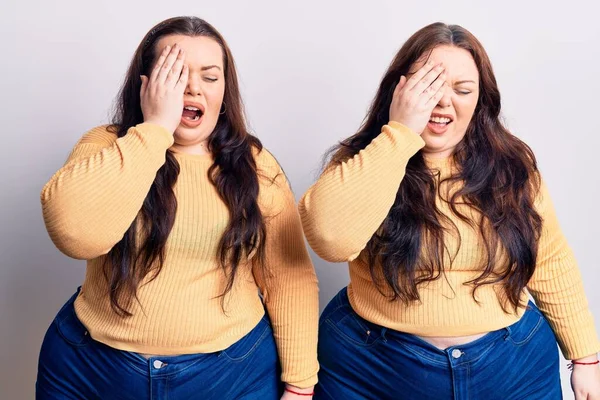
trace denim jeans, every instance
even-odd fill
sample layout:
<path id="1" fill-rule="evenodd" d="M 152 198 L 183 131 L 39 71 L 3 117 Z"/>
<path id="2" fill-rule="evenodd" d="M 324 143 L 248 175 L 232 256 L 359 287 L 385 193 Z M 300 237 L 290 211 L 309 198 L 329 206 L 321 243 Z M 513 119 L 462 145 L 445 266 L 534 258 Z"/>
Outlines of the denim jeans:
<path id="1" fill-rule="evenodd" d="M 385 328 L 365 320 L 354 311 L 348 301 L 347 290 L 343 289 L 328 305 L 321 316 L 318 351 L 321 366 L 315 399 L 371 399 L 375 400 L 402 399 L 511 400 L 515 399 L 540 400 L 562 399 L 559 372 L 559 359 L 556 339 L 545 318 L 533 303 L 529 303 L 528 309 L 520 320 L 511 326 L 492 332 L 470 343 L 441 350 L 416 336 Z"/>
<path id="2" fill-rule="evenodd" d="M 76 315 L 73 306 L 77 292 L 61 309 L 46 333 L 40 353 L 36 389 L 36 400 L 55 399 L 105 399 L 109 400 L 126 399 L 178 400 L 183 399 L 279 399 L 281 394 L 280 370 L 276 348 L 270 323 L 266 315 L 247 335 L 225 350 L 213 353 L 144 358 L 140 354 L 115 349 L 92 339 Z"/>

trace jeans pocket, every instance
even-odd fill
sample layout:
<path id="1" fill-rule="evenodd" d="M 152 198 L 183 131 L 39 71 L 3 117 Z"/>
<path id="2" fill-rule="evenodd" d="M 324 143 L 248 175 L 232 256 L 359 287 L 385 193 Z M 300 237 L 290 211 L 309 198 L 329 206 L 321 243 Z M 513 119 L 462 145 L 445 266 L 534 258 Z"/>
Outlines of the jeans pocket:
<path id="1" fill-rule="evenodd" d="M 545 321 L 545 317 L 541 313 L 537 307 L 531 302 L 529 302 L 527 310 L 518 322 L 515 323 L 506 328 L 509 333 L 508 338 L 514 345 L 519 346 L 527 344 L 535 335 Z"/>
<path id="2" fill-rule="evenodd" d="M 269 335 L 273 335 L 270 323 L 266 315 L 260 321 L 250 332 L 226 349 L 221 352 L 222 355 L 231 362 L 241 362 L 248 358 L 260 345 Z"/>
<path id="3" fill-rule="evenodd" d="M 380 326 L 364 319 L 355 312 L 350 305 L 340 307 L 328 316 L 324 323 L 328 325 L 337 335 L 346 341 L 354 345 L 362 347 L 371 347 L 385 340 L 384 335 L 386 328 Z"/>
<path id="4" fill-rule="evenodd" d="M 74 303 L 78 293 L 76 293 L 64 305 L 55 318 L 53 323 L 55 324 L 59 333 L 64 340 L 71 345 L 77 347 L 82 347 L 88 345 L 91 340 L 89 333 L 85 327 L 78 318 L 75 312 Z"/>

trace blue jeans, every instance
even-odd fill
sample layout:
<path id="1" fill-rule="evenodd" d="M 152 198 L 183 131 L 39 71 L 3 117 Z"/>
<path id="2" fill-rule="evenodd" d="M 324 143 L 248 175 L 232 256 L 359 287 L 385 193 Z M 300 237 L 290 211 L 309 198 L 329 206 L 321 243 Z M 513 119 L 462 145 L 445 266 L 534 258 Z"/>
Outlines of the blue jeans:
<path id="1" fill-rule="evenodd" d="M 73 306 L 77 292 L 61 309 L 45 335 L 40 353 L 36 389 L 36 400 L 55 399 L 112 399 L 167 399 L 171 400 L 186 399 L 279 399 L 283 388 L 279 380 L 280 370 L 276 348 L 270 323 L 266 316 L 247 335 L 225 350 L 213 353 L 145 358 L 139 354 L 115 349 L 92 339 L 76 315 Z"/>
<path id="2" fill-rule="evenodd" d="M 491 332 L 470 343 L 441 350 L 413 335 L 385 328 L 365 320 L 354 311 L 348 301 L 347 290 L 343 289 L 328 305 L 321 316 L 318 351 L 321 369 L 314 399 L 371 399 L 375 400 L 398 399 L 513 400 L 517 399 L 538 400 L 562 399 L 559 372 L 559 358 L 555 337 L 545 318 L 533 303 L 529 304 L 528 310 L 518 322 L 506 328 Z"/>

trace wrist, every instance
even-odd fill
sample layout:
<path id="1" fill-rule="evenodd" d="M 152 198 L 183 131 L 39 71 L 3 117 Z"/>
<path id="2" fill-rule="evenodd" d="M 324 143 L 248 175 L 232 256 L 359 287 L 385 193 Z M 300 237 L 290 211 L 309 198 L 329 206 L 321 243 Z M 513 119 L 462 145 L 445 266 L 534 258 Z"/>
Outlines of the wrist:
<path id="1" fill-rule="evenodd" d="M 598 361 L 598 356 L 597 354 L 593 354 L 588 356 L 576 359 L 573 359 L 572 362 L 581 363 L 585 363 L 594 362 Z"/>
<path id="2" fill-rule="evenodd" d="M 295 394 L 306 395 L 313 395 L 314 393 L 314 386 L 313 386 L 306 388 L 301 388 L 294 386 L 290 384 L 286 384 L 285 387 L 285 391 Z"/>
<path id="3" fill-rule="evenodd" d="M 576 368 L 574 367 L 581 368 L 597 367 L 600 363 L 597 354 L 593 354 L 595 355 L 592 355 L 576 359 L 574 359 L 568 364 L 568 368 L 573 371 Z"/>
<path id="4" fill-rule="evenodd" d="M 166 122 L 159 119 L 152 118 L 144 119 L 144 123 L 147 123 L 159 126 L 166 130 L 170 132 L 171 135 L 173 135 L 176 128 L 172 129 L 172 127 L 167 123 Z"/>
<path id="5" fill-rule="evenodd" d="M 399 118 L 390 118 L 387 124 L 394 127 L 394 124 L 397 124 L 409 129 L 411 131 L 420 136 L 422 132 L 418 132 L 410 125 L 406 123 L 403 119 Z"/>

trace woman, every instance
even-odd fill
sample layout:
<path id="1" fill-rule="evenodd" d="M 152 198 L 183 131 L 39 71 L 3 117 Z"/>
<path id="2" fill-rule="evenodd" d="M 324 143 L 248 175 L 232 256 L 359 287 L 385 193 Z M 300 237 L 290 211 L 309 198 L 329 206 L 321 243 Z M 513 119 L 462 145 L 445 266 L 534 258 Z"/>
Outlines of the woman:
<path id="1" fill-rule="evenodd" d="M 578 399 L 600 398 L 600 374 L 596 354 L 600 347 L 575 260 L 560 230 L 552 204 L 530 148 L 507 131 L 500 122 L 500 96 L 489 59 L 479 41 L 462 27 L 437 23 L 419 30 L 402 47 L 385 74 L 362 128 L 338 146 L 318 182 L 307 191 L 300 203 L 300 214 L 309 243 L 318 255 L 331 262 L 349 262 L 351 283 L 334 298 L 321 316 L 318 351 L 321 368 L 315 399 L 561 399 L 556 339 L 566 358 L 574 360 L 572 383 Z M 534 296 L 537 306 L 528 302 L 527 290 Z"/>
<path id="2" fill-rule="evenodd" d="M 310 398 L 318 368 L 316 353 L 318 314 L 318 291 L 315 273 L 303 241 L 301 225 L 290 187 L 277 161 L 246 128 L 233 58 L 225 40 L 212 26 L 199 18 L 181 17 L 160 22 L 144 38 L 134 55 L 121 92 L 112 126 L 93 128 L 78 142 L 64 166 L 46 184 L 41 195 L 45 224 L 54 243 L 67 256 L 87 260 L 86 278 L 80 290 L 62 308 L 46 334 L 40 353 L 37 387 L 38 399 L 189 399 L 278 399 L 281 394 L 280 379 L 286 383 L 284 399 Z"/>

